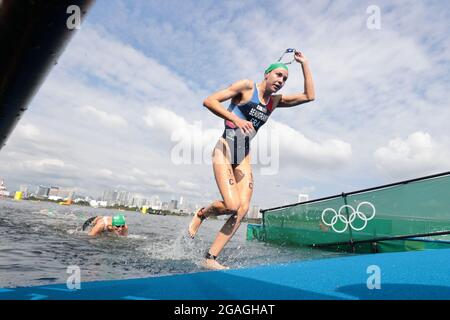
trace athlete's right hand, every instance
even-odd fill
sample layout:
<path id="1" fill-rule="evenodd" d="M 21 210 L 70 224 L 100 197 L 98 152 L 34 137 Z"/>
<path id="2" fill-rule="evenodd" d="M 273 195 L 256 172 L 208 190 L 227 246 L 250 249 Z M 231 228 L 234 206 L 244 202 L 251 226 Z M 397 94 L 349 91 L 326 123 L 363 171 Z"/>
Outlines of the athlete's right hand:
<path id="1" fill-rule="evenodd" d="M 241 129 L 242 133 L 243 133 L 247 135 L 253 134 L 251 133 L 255 131 L 252 122 L 240 119 L 238 119 L 232 122 L 237 126 L 237 127 Z"/>

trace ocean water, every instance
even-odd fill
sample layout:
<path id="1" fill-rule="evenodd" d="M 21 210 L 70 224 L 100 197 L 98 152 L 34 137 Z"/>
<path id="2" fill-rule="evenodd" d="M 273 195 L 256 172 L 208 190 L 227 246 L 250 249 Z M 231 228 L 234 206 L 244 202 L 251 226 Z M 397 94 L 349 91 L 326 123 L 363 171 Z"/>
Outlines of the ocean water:
<path id="1" fill-rule="evenodd" d="M 7 199 L 0 199 L 0 287 L 18 287 L 61 283 L 65 283 L 70 274 L 67 273 L 69 265 L 80 267 L 82 281 L 141 278 L 143 277 L 204 271 L 201 265 L 202 258 L 225 221 L 209 219 L 204 221 L 195 239 L 190 239 L 187 235 L 187 227 L 192 217 L 145 215 L 135 212 L 120 212 L 125 215 L 129 229 L 129 237 L 117 237 L 109 235 L 91 237 L 80 228 L 85 220 L 96 215 L 117 215 L 117 210 L 94 208 L 73 205 L 66 206 L 45 202 L 22 201 L 18 202 Z M 238 231 L 219 256 L 218 261 L 233 268 L 240 268 L 270 264 L 333 257 L 342 254 L 307 248 L 282 247 L 256 241 L 246 241 L 247 224 L 243 223 Z"/>

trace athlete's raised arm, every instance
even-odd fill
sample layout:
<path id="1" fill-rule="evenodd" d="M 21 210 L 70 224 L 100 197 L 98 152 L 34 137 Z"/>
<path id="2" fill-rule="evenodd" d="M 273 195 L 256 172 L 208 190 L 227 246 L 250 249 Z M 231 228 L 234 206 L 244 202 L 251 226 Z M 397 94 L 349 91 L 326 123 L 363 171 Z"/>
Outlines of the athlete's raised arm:
<path id="1" fill-rule="evenodd" d="M 277 108 L 282 107 L 291 107 L 299 105 L 308 102 L 315 100 L 315 94 L 314 85 L 311 72 L 309 67 L 309 63 L 306 57 L 300 52 L 296 51 L 294 56 L 295 60 L 301 64 L 304 77 L 304 92 L 302 93 L 290 95 L 282 95 L 280 102 L 278 103 Z"/>

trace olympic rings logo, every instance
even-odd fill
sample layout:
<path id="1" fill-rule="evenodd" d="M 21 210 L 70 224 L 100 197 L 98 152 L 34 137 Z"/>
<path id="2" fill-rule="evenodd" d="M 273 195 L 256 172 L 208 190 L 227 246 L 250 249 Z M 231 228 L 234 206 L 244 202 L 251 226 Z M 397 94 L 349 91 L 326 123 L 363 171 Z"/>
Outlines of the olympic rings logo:
<path id="1" fill-rule="evenodd" d="M 374 218 L 376 213 L 376 210 L 373 204 L 369 202 L 362 202 L 357 206 L 356 210 L 350 205 L 345 205 L 341 206 L 337 213 L 333 208 L 324 209 L 321 216 L 322 222 L 326 225 L 332 227 L 333 230 L 338 233 L 342 233 L 346 231 L 349 226 L 356 231 L 361 231 L 367 226 L 368 222 Z M 360 211 L 360 210 L 363 205 L 369 206 L 372 212 L 370 216 Z M 357 218 L 363 221 L 363 227 L 354 227 L 353 223 Z M 342 230 L 338 230 L 335 226 L 339 219 L 345 226 Z M 330 222 L 325 221 L 325 216 L 327 212 L 331 212 L 333 215 Z M 351 212 L 348 218 L 342 213 L 347 207 Z"/>

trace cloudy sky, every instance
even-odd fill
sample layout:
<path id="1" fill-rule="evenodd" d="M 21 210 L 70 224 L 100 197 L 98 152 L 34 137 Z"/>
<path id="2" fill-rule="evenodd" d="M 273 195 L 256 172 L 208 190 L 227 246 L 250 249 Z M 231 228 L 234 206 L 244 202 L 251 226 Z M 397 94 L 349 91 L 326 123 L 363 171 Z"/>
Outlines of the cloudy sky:
<path id="1" fill-rule="evenodd" d="M 211 150 L 223 130 L 223 121 L 202 106 L 202 102 L 209 94 L 243 78 L 261 81 L 264 69 L 288 47 L 298 48 L 308 57 L 316 88 L 316 101 L 293 108 L 276 110 L 252 142 L 255 184 L 253 204 L 267 207 L 296 202 L 298 193 L 306 193 L 315 198 L 450 170 L 450 105 L 450 5 L 445 1 L 364 1 L 276 1 L 249 0 L 243 1 L 141 1 L 97 0 L 83 24 L 62 55 L 0 153 L 0 174 L 11 191 L 23 184 L 35 186 L 41 184 L 76 188 L 79 193 L 97 196 L 106 188 L 127 190 L 146 196 L 159 195 L 164 201 L 182 196 L 189 202 L 202 203 L 219 198 L 210 161 Z M 290 66 L 289 79 L 282 93 L 294 93 L 304 90 L 300 65 Z M 373 8 L 379 8 L 379 21 Z"/>

